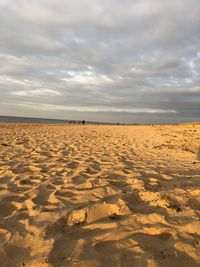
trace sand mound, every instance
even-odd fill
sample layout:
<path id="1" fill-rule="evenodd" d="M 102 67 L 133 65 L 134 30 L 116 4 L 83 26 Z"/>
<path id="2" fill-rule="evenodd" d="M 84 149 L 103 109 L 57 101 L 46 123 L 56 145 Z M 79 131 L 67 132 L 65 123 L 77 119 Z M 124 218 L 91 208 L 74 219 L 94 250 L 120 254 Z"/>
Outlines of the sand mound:
<path id="1" fill-rule="evenodd" d="M 79 209 L 81 210 L 75 210 L 71 212 L 68 218 L 68 225 L 72 226 L 73 225 L 85 223 L 91 223 L 107 218 L 113 219 L 117 219 L 119 216 L 126 215 L 130 214 L 130 210 L 128 208 L 125 204 L 120 206 L 115 204 L 110 204 L 105 203 L 101 204 L 98 204 L 94 205 L 89 208 Z"/>

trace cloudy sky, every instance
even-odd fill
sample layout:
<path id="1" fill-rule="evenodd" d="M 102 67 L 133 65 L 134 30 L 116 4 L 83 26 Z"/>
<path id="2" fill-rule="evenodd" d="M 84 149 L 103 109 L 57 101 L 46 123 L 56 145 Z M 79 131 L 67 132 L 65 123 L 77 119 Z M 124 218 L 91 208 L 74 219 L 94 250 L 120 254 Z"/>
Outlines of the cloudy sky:
<path id="1" fill-rule="evenodd" d="M 175 122 L 200 120 L 200 0 L 194 0 L 67 0 L 0 0 L 0 115 L 6 115 L 69 119 L 83 119 L 96 121 L 127 122 Z"/>

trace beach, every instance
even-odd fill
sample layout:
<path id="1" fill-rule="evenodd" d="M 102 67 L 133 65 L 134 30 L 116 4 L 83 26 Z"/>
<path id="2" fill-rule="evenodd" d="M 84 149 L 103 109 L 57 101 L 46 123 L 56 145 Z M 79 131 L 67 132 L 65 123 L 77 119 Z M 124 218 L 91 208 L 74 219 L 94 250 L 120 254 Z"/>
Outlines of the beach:
<path id="1" fill-rule="evenodd" d="M 66 267 L 155 267 L 200 266 L 200 124 L 132 126 L 120 125 L 57 125 L 0 124 L 0 267 L 7 267 Z"/>

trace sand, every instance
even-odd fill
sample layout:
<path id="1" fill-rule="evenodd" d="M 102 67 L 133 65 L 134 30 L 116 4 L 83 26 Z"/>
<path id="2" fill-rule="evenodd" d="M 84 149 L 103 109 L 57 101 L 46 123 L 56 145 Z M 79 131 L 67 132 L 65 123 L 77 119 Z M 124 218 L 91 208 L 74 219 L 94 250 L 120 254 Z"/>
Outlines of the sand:
<path id="1" fill-rule="evenodd" d="M 200 125 L 152 126 L 120 126 L 68 125 L 64 126 L 38 125 L 0 125 L 0 267 L 7 267 L 54 267 L 58 266 L 77 267 L 119 267 L 200 266 Z"/>

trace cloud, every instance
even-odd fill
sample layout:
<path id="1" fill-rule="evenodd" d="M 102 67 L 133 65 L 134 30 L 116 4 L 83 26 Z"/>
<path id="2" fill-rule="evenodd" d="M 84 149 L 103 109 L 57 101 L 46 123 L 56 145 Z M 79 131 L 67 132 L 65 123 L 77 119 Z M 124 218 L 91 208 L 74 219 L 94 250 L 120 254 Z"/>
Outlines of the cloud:
<path id="1" fill-rule="evenodd" d="M 30 97 L 35 96 L 40 96 L 44 95 L 48 96 L 55 95 L 61 95 L 61 93 L 60 92 L 49 89 L 38 89 L 34 90 L 15 91 L 10 93 L 17 96 L 26 96 Z"/>
<path id="2" fill-rule="evenodd" d="M 66 78 L 60 78 L 61 81 L 63 81 L 80 84 L 85 85 L 104 85 L 115 82 L 110 78 L 109 78 L 105 75 L 100 75 L 93 72 L 89 70 L 86 71 L 78 71 L 80 72 L 72 71 L 68 71 L 68 73 L 66 73 L 70 76 Z"/>
<path id="3" fill-rule="evenodd" d="M 53 105 L 51 104 L 43 104 L 43 103 L 38 106 L 37 103 L 31 102 L 21 102 L 23 103 L 18 103 L 19 106 L 24 107 L 30 109 L 36 109 L 40 108 L 41 110 L 52 111 L 59 111 L 57 110 L 66 111 L 86 112 L 103 112 L 122 113 L 144 113 L 155 114 L 159 114 L 176 113 L 176 111 L 175 110 L 155 109 L 147 108 L 149 109 L 139 108 L 115 108 L 111 107 L 109 108 L 105 106 L 94 107 L 76 106 Z M 22 95 L 24 94 L 20 94 L 18 95 Z"/>
<path id="4" fill-rule="evenodd" d="M 62 118 L 67 116 L 79 118 L 80 114 L 87 119 L 106 121 L 117 121 L 121 119 L 125 122 L 150 122 L 199 120 L 200 108 L 200 33 L 199 29 L 200 21 L 199 13 L 200 9 L 200 0 L 171 0 L 167 1 L 151 0 L 132 1 L 106 0 L 99 1 L 85 0 L 68 1 L 64 0 L 32 0 L 28 1 L 0 0 L 0 60 L 1 64 L 0 73 L 0 113 L 6 115 L 22 115 Z M 27 104 L 33 101 L 33 105 Z M 38 111 L 33 106 L 37 106 Z"/>

